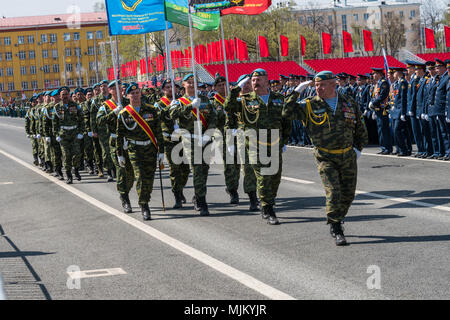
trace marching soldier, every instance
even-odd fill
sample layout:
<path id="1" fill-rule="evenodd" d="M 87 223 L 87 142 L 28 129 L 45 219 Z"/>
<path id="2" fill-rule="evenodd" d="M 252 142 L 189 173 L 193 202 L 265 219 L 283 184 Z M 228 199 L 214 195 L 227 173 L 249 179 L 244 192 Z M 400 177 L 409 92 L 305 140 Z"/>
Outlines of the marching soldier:
<path id="1" fill-rule="evenodd" d="M 175 163 L 172 159 L 172 151 L 177 144 L 175 136 L 172 142 L 172 138 L 179 130 L 179 126 L 177 121 L 172 119 L 170 115 L 170 105 L 174 98 L 172 95 L 172 81 L 169 79 L 163 81 L 161 88 L 163 95 L 155 105 L 160 111 L 161 128 L 164 141 L 164 148 L 166 157 L 169 164 L 170 173 L 169 174 L 171 182 L 171 186 L 175 199 L 175 204 L 172 208 L 176 209 L 181 208 L 183 203 L 187 203 L 183 193 L 183 190 L 188 180 L 190 171 L 189 164 L 184 162 L 180 163 Z"/>
<path id="2" fill-rule="evenodd" d="M 205 216 L 209 215 L 208 205 L 206 201 L 208 170 L 209 172 L 209 163 L 206 163 L 203 155 L 207 145 L 211 143 L 213 137 L 204 132 L 210 129 L 215 130 L 216 120 L 216 112 L 206 96 L 200 95 L 195 99 L 195 91 L 193 74 L 188 74 L 183 78 L 182 85 L 185 90 L 185 94 L 176 101 L 172 102 L 170 114 L 171 118 L 178 121 L 180 128 L 185 132 L 182 136 L 183 151 L 190 164 L 193 176 L 194 192 L 195 194 L 193 198 L 194 208 L 196 211 L 200 211 L 200 215 Z M 199 133 L 196 127 L 200 120 L 201 129 Z M 201 151 L 201 160 L 194 156 Z M 199 119 L 196 118 L 199 114 Z"/>
<path id="3" fill-rule="evenodd" d="M 245 86 L 248 81 L 251 81 L 253 91 L 240 96 L 240 103 L 228 103 L 225 110 L 229 113 L 236 113 L 243 123 L 243 127 L 246 132 L 249 130 L 255 133 L 255 139 L 250 138 L 246 143 L 246 149 L 248 150 L 249 160 L 255 173 L 257 181 L 257 190 L 262 204 L 261 213 L 263 219 L 267 219 L 267 223 L 271 225 L 276 225 L 280 223 L 273 208 L 281 179 L 282 163 L 282 154 L 286 149 L 286 145 L 288 141 L 291 130 L 291 121 L 287 119 L 282 115 L 284 104 L 284 97 L 280 94 L 270 91 L 268 78 L 266 70 L 261 69 L 256 69 L 250 75 L 250 77 L 240 81 L 237 87 L 231 91 L 230 101 L 234 101 L 239 95 L 240 90 Z M 260 157 L 264 155 L 270 157 L 271 163 L 263 164 Z M 264 129 L 267 134 L 266 140 L 262 135 L 261 129 Z M 273 137 L 278 133 L 278 138 Z"/>
<path id="4" fill-rule="evenodd" d="M 39 165 L 38 154 L 38 147 L 34 129 L 34 117 L 35 107 L 38 101 L 34 98 L 36 97 L 31 97 L 29 101 L 31 105 L 25 116 L 25 129 L 27 136 L 31 141 L 32 149 L 32 153 L 34 161 L 34 165 L 38 166 Z"/>
<path id="5" fill-rule="evenodd" d="M 407 98 L 408 84 L 403 74 L 404 68 L 391 68 L 394 72 L 394 79 L 392 95 L 392 104 L 393 106 L 390 111 L 390 115 L 393 122 L 393 129 L 395 137 L 396 144 L 398 148 L 397 156 L 403 157 L 408 155 L 407 138 L 407 120 L 406 116 L 407 108 Z"/>
<path id="6" fill-rule="evenodd" d="M 445 60 L 446 65 L 448 78 L 447 81 L 446 92 L 447 90 L 446 97 L 446 113 L 445 111 L 446 116 L 447 130 L 450 134 L 450 59 Z M 449 147 L 444 158 L 444 160 L 449 161 L 450 159 L 450 144 L 449 142 Z"/>
<path id="7" fill-rule="evenodd" d="M 84 154 L 89 170 L 89 174 L 94 175 L 94 152 L 93 139 L 93 135 L 90 123 L 90 106 L 93 95 L 93 88 L 88 88 L 84 90 L 85 96 L 85 101 L 81 103 L 81 108 L 83 116 L 84 129 L 85 129 L 83 141 L 84 143 Z"/>
<path id="8" fill-rule="evenodd" d="M 435 121 L 437 127 L 440 134 L 439 142 L 440 142 L 439 149 L 440 157 L 437 159 L 445 160 L 449 152 L 450 148 L 450 132 L 448 129 L 448 125 L 445 119 L 446 119 L 445 113 L 446 109 L 446 97 L 447 83 L 449 79 L 449 75 L 447 71 L 446 64 L 441 60 L 436 58 L 436 67 L 438 74 L 440 78 L 436 89 L 435 96 L 435 102 L 433 106 L 433 113 L 432 117 L 434 117 L 433 121 Z"/>
<path id="9" fill-rule="evenodd" d="M 81 156 L 80 149 L 80 141 L 83 137 L 84 128 L 83 123 L 83 117 L 81 111 L 75 103 L 69 99 L 69 87 L 62 87 L 58 90 L 61 100 L 59 103 L 55 105 L 55 118 L 53 122 L 53 131 L 56 136 L 56 141 L 60 143 L 64 161 L 64 166 L 67 178 L 66 183 L 71 184 L 73 183 L 73 179 L 71 169 L 74 168 L 75 175 L 78 181 L 81 181 L 81 177 L 79 173 L 79 169 Z"/>
<path id="10" fill-rule="evenodd" d="M 351 97 L 338 93 L 335 84 L 335 77 L 331 71 L 322 71 L 315 76 L 317 95 L 298 101 L 298 97 L 305 88 L 304 84 L 297 87 L 292 95 L 287 99 L 285 115 L 292 118 L 298 118 L 304 121 L 307 130 L 315 147 L 315 156 L 319 171 L 326 193 L 326 204 L 327 224 L 330 224 L 330 233 L 335 239 L 337 245 L 343 245 L 347 244 L 342 228 L 342 224 L 355 195 L 357 176 L 357 160 L 363 148 L 367 143 L 367 132 L 359 108 Z"/>
<path id="11" fill-rule="evenodd" d="M 435 61 L 427 61 L 426 66 L 428 73 L 421 67 L 419 65 L 415 70 L 415 76 L 419 79 L 417 92 L 416 93 L 416 99 L 417 103 L 415 116 L 419 124 L 422 138 L 423 149 L 422 152 L 417 152 L 413 157 L 421 158 L 425 158 L 432 157 L 433 153 L 433 146 L 431 138 L 430 123 L 426 118 L 428 118 L 428 109 L 429 107 L 427 103 L 428 95 L 428 88 L 430 81 L 430 75 L 436 73 L 435 68 Z"/>
<path id="12" fill-rule="evenodd" d="M 129 159 L 132 165 L 136 181 L 136 188 L 138 196 L 138 201 L 142 214 L 144 220 L 151 220 L 151 214 L 149 204 L 153 187 L 154 176 L 157 165 L 163 161 L 164 157 L 164 146 L 161 129 L 161 125 L 158 113 L 158 109 L 152 106 L 141 104 L 141 92 L 139 86 L 132 82 L 126 89 L 126 94 L 131 104 L 124 107 L 119 113 L 117 121 L 117 134 L 116 145 L 117 159 L 118 163 L 122 168 L 126 168 L 127 162 L 125 152 L 128 152 Z"/>

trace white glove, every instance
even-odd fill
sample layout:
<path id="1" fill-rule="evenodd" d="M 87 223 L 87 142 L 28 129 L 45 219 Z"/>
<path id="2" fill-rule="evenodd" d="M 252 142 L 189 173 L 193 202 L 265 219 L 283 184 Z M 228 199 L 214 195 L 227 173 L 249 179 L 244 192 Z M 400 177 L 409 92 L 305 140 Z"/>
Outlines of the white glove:
<path id="1" fill-rule="evenodd" d="M 208 135 L 204 134 L 202 138 L 202 145 L 204 146 L 210 141 L 211 137 Z"/>
<path id="2" fill-rule="evenodd" d="M 93 132 L 88 132 L 88 136 L 91 137 L 93 137 Z"/>
<path id="3" fill-rule="evenodd" d="M 78 134 L 77 137 L 78 141 L 79 140 L 83 139 L 83 134 Z"/>
<path id="4" fill-rule="evenodd" d="M 406 119 L 405 115 L 401 115 L 400 120 L 402 121 L 406 121 Z"/>
<path id="5" fill-rule="evenodd" d="M 163 162 L 164 160 L 164 153 L 158 153 L 157 160 L 159 162 Z"/>
<path id="6" fill-rule="evenodd" d="M 372 114 L 372 119 L 375 120 L 377 119 L 377 116 L 375 112 L 373 113 Z"/>
<path id="7" fill-rule="evenodd" d="M 122 156 L 118 156 L 118 163 L 120 167 L 125 167 L 126 163 L 126 161 L 124 157 Z"/>
<path id="8" fill-rule="evenodd" d="M 31 138 L 32 136 L 33 135 L 27 134 L 27 138 Z"/>
<path id="9" fill-rule="evenodd" d="M 356 154 L 356 159 L 358 160 L 361 154 L 361 150 L 360 152 L 357 148 L 353 148 Z"/>
<path id="10" fill-rule="evenodd" d="M 238 86 L 242 89 L 245 85 L 250 79 L 249 77 L 245 77 L 245 78 L 241 80 L 238 84 Z"/>
<path id="11" fill-rule="evenodd" d="M 41 137 L 40 133 L 39 135 L 38 133 L 36 136 L 36 139 L 40 139 Z"/>
<path id="12" fill-rule="evenodd" d="M 61 139 L 58 135 L 56 138 L 57 143 L 58 142 L 62 141 L 61 140 Z"/>
<path id="13" fill-rule="evenodd" d="M 368 104 L 369 109 L 373 109 L 373 103 L 371 102 L 369 102 L 369 106 Z"/>
<path id="14" fill-rule="evenodd" d="M 128 148 L 128 140 L 127 140 L 124 138 L 123 150 L 127 150 Z"/>
<path id="15" fill-rule="evenodd" d="M 298 86 L 293 90 L 300 94 L 307 88 L 312 81 L 310 80 L 305 82 L 304 82 L 298 85 Z"/>
<path id="16" fill-rule="evenodd" d="M 198 108 L 200 106 L 201 100 L 198 98 L 194 98 L 191 104 L 191 106 L 194 108 Z"/>
<path id="17" fill-rule="evenodd" d="M 437 115 L 436 118 L 437 122 L 439 119 L 439 117 Z"/>
<path id="18" fill-rule="evenodd" d="M 422 113 L 421 115 L 421 119 L 424 120 L 425 120 L 425 114 Z"/>
<path id="19" fill-rule="evenodd" d="M 450 118 L 446 118 L 446 122 L 449 123 L 450 123 Z"/>
<path id="20" fill-rule="evenodd" d="M 287 147 L 285 144 L 282 148 L 282 153 L 286 152 L 287 151 Z"/>
<path id="21" fill-rule="evenodd" d="M 232 136 L 236 136 L 237 134 L 237 129 L 232 129 Z"/>
<path id="22" fill-rule="evenodd" d="M 48 143 L 52 142 L 51 141 L 51 138 L 49 137 L 45 137 L 45 141 Z"/>
<path id="23" fill-rule="evenodd" d="M 368 110 L 365 110 L 363 114 L 363 116 L 366 116 L 368 114 Z"/>
<path id="24" fill-rule="evenodd" d="M 119 114 L 119 112 L 123 110 L 123 107 L 119 105 L 119 106 L 116 107 L 113 112 L 117 115 Z"/>
<path id="25" fill-rule="evenodd" d="M 426 113 L 425 115 L 425 119 L 426 121 L 430 121 L 429 117 Z"/>
<path id="26" fill-rule="evenodd" d="M 392 118 L 390 113 L 388 116 L 389 120 L 390 119 Z"/>
<path id="27" fill-rule="evenodd" d="M 409 111 L 408 114 L 409 116 L 413 116 L 414 115 L 412 111 Z"/>
<path id="28" fill-rule="evenodd" d="M 234 155 L 235 150 L 235 146 L 233 145 L 227 147 L 228 152 L 232 155 Z"/>
<path id="29" fill-rule="evenodd" d="M 171 110 L 177 106 L 179 105 L 179 101 L 177 100 L 172 100 L 172 102 L 170 104 L 170 110 Z"/>

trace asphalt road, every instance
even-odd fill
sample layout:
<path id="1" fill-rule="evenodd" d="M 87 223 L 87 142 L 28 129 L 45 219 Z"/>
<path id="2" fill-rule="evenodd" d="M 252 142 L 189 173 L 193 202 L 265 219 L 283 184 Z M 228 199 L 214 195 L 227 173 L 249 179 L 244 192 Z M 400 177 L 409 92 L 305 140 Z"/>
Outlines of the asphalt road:
<path id="1" fill-rule="evenodd" d="M 191 178 L 185 193 L 188 203 L 181 211 L 171 209 L 174 202 L 166 169 L 163 173 L 167 211 L 162 210 L 159 181 L 155 180 L 151 204 L 153 221 L 145 222 L 141 220 L 135 189 L 130 196 L 135 213 L 123 214 L 114 184 L 82 172 L 83 181 L 67 186 L 32 166 L 31 145 L 24 132 L 22 119 L 0 118 L 0 273 L 3 277 L 7 299 L 226 299 L 446 299 L 450 299 L 450 185 L 449 162 L 375 155 L 377 148 L 367 148 L 359 160 L 358 194 L 346 219 L 345 233 L 350 246 L 336 247 L 326 224 L 324 209 L 324 191 L 317 172 L 311 149 L 290 147 L 284 155 L 283 176 L 275 209 L 282 225 L 269 227 L 257 213 L 248 213 L 248 198 L 240 189 L 241 205 L 229 205 L 221 167 L 211 167 L 207 195 L 211 216 L 201 218 L 190 203 L 193 193 Z M 75 279 L 68 274 L 74 270 L 88 271 L 85 278 Z"/>

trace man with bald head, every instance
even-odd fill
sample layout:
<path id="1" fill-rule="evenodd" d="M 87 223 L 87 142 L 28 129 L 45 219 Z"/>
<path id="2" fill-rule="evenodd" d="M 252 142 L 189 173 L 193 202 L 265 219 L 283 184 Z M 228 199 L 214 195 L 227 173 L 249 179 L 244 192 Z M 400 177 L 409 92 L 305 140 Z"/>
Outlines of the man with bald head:
<path id="1" fill-rule="evenodd" d="M 330 232 L 335 239 L 337 245 L 346 245 L 346 240 L 341 226 L 355 195 L 357 176 L 357 160 L 364 146 L 368 141 L 367 131 L 360 111 L 357 104 L 350 96 L 337 93 L 335 75 L 329 71 L 322 71 L 314 77 L 317 95 L 300 100 L 299 97 L 306 88 L 310 82 L 305 82 L 298 86 L 287 100 L 286 105 L 286 116 L 292 119 L 298 119 L 304 121 L 306 129 L 315 147 L 314 153 L 320 175 L 326 191 L 326 204 L 327 224 L 331 225 Z"/>

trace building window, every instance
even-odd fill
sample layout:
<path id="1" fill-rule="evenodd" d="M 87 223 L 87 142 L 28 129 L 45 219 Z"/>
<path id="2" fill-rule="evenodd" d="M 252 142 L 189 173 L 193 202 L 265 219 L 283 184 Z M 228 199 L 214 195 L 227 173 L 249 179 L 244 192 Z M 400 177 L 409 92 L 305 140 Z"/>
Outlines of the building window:
<path id="1" fill-rule="evenodd" d="M 11 38 L 9 37 L 5 37 L 4 40 L 4 45 L 11 45 Z"/>
<path id="2" fill-rule="evenodd" d="M 300 25 L 301 24 L 302 26 L 303 22 L 303 17 L 299 17 L 298 21 Z"/>
<path id="3" fill-rule="evenodd" d="M 347 31 L 347 19 L 346 15 L 343 15 L 341 16 L 342 20 L 342 29 L 345 31 Z"/>
<path id="4" fill-rule="evenodd" d="M 51 80 L 47 79 L 45 80 L 44 81 L 44 85 L 45 89 L 50 88 L 51 86 Z"/>
<path id="5" fill-rule="evenodd" d="M 80 33 L 78 32 L 74 32 L 73 35 L 73 40 L 76 41 L 80 40 Z"/>
<path id="6" fill-rule="evenodd" d="M 70 57 L 71 55 L 71 48 L 65 48 L 65 55 L 66 57 Z"/>
<path id="7" fill-rule="evenodd" d="M 9 67 L 7 68 L 6 69 L 6 75 L 8 76 L 12 76 L 14 75 L 14 71 L 13 68 Z"/>
<path id="8" fill-rule="evenodd" d="M 28 90 L 28 82 L 22 82 L 22 90 Z"/>
<path id="9" fill-rule="evenodd" d="M 42 50 L 42 57 L 45 59 L 49 57 L 48 52 L 48 50 Z"/>
<path id="10" fill-rule="evenodd" d="M 20 74 L 22 75 L 26 75 L 27 73 L 27 67 L 25 66 L 21 66 L 20 69 Z"/>
<path id="11" fill-rule="evenodd" d="M 35 75 L 37 71 L 36 66 L 30 66 L 30 74 L 34 75 L 34 73 Z"/>
<path id="12" fill-rule="evenodd" d="M 23 36 L 18 36 L 18 44 L 24 44 L 25 42 L 25 37 Z"/>
<path id="13" fill-rule="evenodd" d="M 58 50 L 56 49 L 52 49 L 52 58 L 58 58 Z"/>
<path id="14" fill-rule="evenodd" d="M 95 70 L 95 62 L 89 62 L 89 69 L 90 71 Z"/>
<path id="15" fill-rule="evenodd" d="M 0 68 L 0 77 L 3 77 L 4 75 L 3 68 Z"/>
<path id="16" fill-rule="evenodd" d="M 41 43 L 47 43 L 48 41 L 48 39 L 47 34 L 41 34 Z"/>
<path id="17" fill-rule="evenodd" d="M 399 14 L 402 19 L 404 16 L 404 15 L 403 11 L 400 11 Z"/>
<path id="18" fill-rule="evenodd" d="M 28 44 L 34 44 L 34 36 L 33 35 L 29 35 L 28 38 Z"/>
<path id="19" fill-rule="evenodd" d="M 48 65 L 44 65 L 42 69 L 43 72 L 46 73 L 50 73 L 50 66 Z"/>
<path id="20" fill-rule="evenodd" d="M 380 13 L 375 13 L 375 20 L 379 20 L 380 18 Z"/>
<path id="21" fill-rule="evenodd" d="M 81 57 L 81 48 L 74 48 L 74 55 L 78 57 Z"/>
<path id="22" fill-rule="evenodd" d="M 82 63 L 78 62 L 77 64 L 76 62 L 76 71 L 79 72 L 81 71 L 82 67 Z"/>
<path id="23" fill-rule="evenodd" d="M 94 77 L 90 77 L 89 81 L 89 85 L 91 86 L 95 84 L 96 82 L 96 78 Z"/>
<path id="24" fill-rule="evenodd" d="M 68 87 L 69 86 L 73 86 L 74 84 L 74 83 L 73 79 L 68 79 L 67 82 Z"/>
<path id="25" fill-rule="evenodd" d="M 84 81 L 83 80 L 85 79 L 81 78 L 78 78 L 77 81 L 77 86 L 79 87 L 83 87 L 84 85 Z"/>
<path id="26" fill-rule="evenodd" d="M 15 91 L 15 87 L 14 82 L 10 82 L 9 84 L 8 82 L 8 91 Z"/>
<path id="27" fill-rule="evenodd" d="M 53 73 L 59 73 L 59 64 L 54 64 L 53 67 Z"/>
<path id="28" fill-rule="evenodd" d="M 392 19 L 392 12 L 387 12 L 386 16 L 387 16 L 388 19 Z"/>
<path id="29" fill-rule="evenodd" d="M 333 18 L 330 14 L 328 17 L 328 24 L 330 24 L 330 26 L 333 22 Z"/>
<path id="30" fill-rule="evenodd" d="M 50 34 L 50 42 L 52 43 L 56 43 L 57 41 L 57 34 Z"/>
<path id="31" fill-rule="evenodd" d="M 2 83 L 0 83 L 0 91 L 4 91 L 4 84 Z"/>
<path id="32" fill-rule="evenodd" d="M 38 88 L 38 84 L 36 80 L 32 80 L 34 81 L 31 81 L 31 88 L 33 89 L 37 89 Z"/>
<path id="33" fill-rule="evenodd" d="M 60 81 L 61 80 L 58 79 L 54 80 L 54 87 L 58 87 L 57 88 L 61 86 Z"/>
<path id="34" fill-rule="evenodd" d="M 103 39 L 103 32 L 101 31 L 97 31 L 96 34 L 96 38 L 99 39 Z"/>
<path id="35" fill-rule="evenodd" d="M 64 33 L 64 37 L 63 35 L 64 41 L 70 41 L 71 38 L 70 33 Z"/>
<path id="36" fill-rule="evenodd" d="M 307 17 L 307 24 L 310 25 L 314 22 L 313 21 L 312 17 Z"/>
<path id="37" fill-rule="evenodd" d="M 87 50 L 88 54 L 89 55 L 94 55 L 95 54 L 94 51 L 94 47 L 88 47 L 88 52 Z"/>
<path id="38" fill-rule="evenodd" d="M 366 22 L 369 18 L 369 14 L 368 13 L 364 13 L 364 19 Z"/>
<path id="39" fill-rule="evenodd" d="M 26 52 L 24 51 L 19 51 L 18 56 L 19 54 L 19 59 L 21 60 L 25 60 L 26 58 Z"/>
<path id="40" fill-rule="evenodd" d="M 33 50 L 29 51 L 29 59 L 35 59 L 35 52 L 36 51 Z"/>
<path id="41" fill-rule="evenodd" d="M 94 38 L 94 33 L 92 32 L 87 32 L 87 40 L 93 40 Z"/>
<path id="42" fill-rule="evenodd" d="M 1 52 L 0 54 L 0 61 L 2 61 L 2 56 L 3 56 Z"/>
<path id="43" fill-rule="evenodd" d="M 72 72 L 73 70 L 73 65 L 71 64 L 66 64 L 65 67 L 66 72 Z"/>
<path id="44" fill-rule="evenodd" d="M 353 18 L 355 22 L 357 22 L 359 17 L 359 15 L 357 14 L 353 14 Z"/>
<path id="45" fill-rule="evenodd" d="M 12 53 L 10 52 L 6 52 L 5 55 L 5 60 L 8 61 L 12 61 Z"/>
<path id="46" fill-rule="evenodd" d="M 413 18 L 417 15 L 416 14 L 415 10 L 411 10 L 410 13 L 410 17 Z"/>

